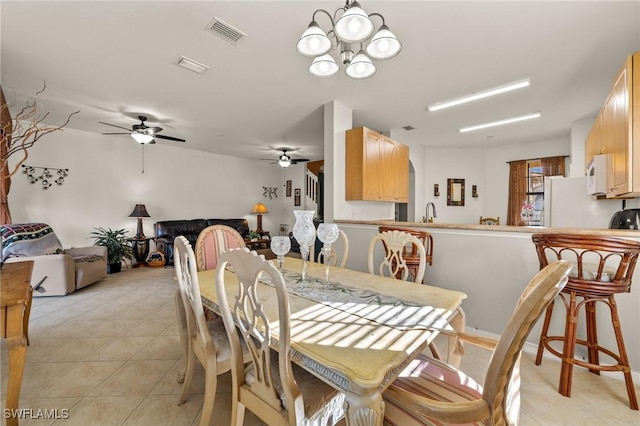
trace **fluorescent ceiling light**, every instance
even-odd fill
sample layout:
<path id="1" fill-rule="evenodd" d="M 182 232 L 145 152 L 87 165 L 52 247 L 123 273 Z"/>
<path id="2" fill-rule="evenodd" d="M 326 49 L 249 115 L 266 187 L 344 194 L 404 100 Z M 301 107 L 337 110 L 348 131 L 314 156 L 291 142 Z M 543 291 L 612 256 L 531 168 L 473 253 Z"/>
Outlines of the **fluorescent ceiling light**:
<path id="1" fill-rule="evenodd" d="M 517 81 L 485 90 L 479 92 L 475 92 L 470 95 L 465 96 L 445 101 L 435 103 L 427 107 L 429 111 L 435 111 L 473 101 L 496 95 L 521 88 L 526 87 L 530 85 L 530 78 Z"/>
<path id="2" fill-rule="evenodd" d="M 460 128 L 458 131 L 462 133 L 496 126 L 503 125 L 520 121 L 532 119 L 536 118 L 541 117 L 541 112 L 535 112 L 519 116 L 499 120 L 476 125 L 469 126 Z"/>

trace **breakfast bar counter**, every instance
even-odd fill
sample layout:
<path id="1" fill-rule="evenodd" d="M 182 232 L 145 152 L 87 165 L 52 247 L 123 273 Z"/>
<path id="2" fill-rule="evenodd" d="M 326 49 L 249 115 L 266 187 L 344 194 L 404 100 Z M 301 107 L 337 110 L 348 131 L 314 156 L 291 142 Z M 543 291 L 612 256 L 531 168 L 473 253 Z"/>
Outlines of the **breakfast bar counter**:
<path id="1" fill-rule="evenodd" d="M 531 236 L 537 233 L 569 233 L 573 234 L 607 236 L 640 241 L 640 230 L 525 227 L 494 225 L 398 222 L 387 220 L 335 220 L 341 230 L 345 232 L 349 240 L 349 256 L 346 268 L 367 272 L 368 268 L 367 257 L 368 247 L 372 237 L 378 233 L 378 226 L 394 226 L 427 230 L 433 238 L 433 264 L 426 267 L 423 281 L 432 285 L 463 292 L 468 295 L 462 306 L 465 311 L 468 328 L 475 328 L 493 334 L 500 334 L 512 311 L 502 307 L 513 307 L 529 279 L 539 271 L 539 262 Z M 634 272 L 630 293 L 617 300 L 623 330 L 633 330 L 640 322 L 640 266 Z M 624 335 L 632 370 L 640 373 L 640 334 L 628 332 Z M 603 320 L 598 326 L 602 331 L 602 345 L 616 346 L 611 328 L 611 323 Z M 538 324 L 527 339 L 535 351 L 540 333 Z M 564 330 L 563 321 L 553 322 L 564 315 L 557 315 L 552 319 L 551 330 Z M 562 309 L 560 303 L 555 309 Z"/>
<path id="2" fill-rule="evenodd" d="M 613 237 L 633 237 L 640 238 L 640 230 L 607 229 L 563 228 L 553 228 L 537 226 L 486 225 L 472 224 L 446 223 L 402 222 L 387 220 L 334 220 L 338 224 L 350 224 L 380 226 L 394 226 L 412 228 L 427 228 L 429 231 L 437 229 L 449 230 L 474 231 L 505 232 L 528 233 L 528 234 L 539 233 L 567 233 L 585 235 L 612 236 Z"/>

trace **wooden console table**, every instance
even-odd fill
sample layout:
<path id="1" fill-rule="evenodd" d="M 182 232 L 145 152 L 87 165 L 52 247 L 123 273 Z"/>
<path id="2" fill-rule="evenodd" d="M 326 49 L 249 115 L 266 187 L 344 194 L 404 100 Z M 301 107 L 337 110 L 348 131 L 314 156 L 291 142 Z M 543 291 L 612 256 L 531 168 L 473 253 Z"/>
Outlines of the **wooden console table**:
<path id="1" fill-rule="evenodd" d="M 0 304 L 1 308 L 0 317 L 0 328 L 2 332 L 2 337 L 7 339 L 9 360 L 8 386 L 6 393 L 6 410 L 17 410 L 18 406 L 26 355 L 26 348 L 28 341 L 28 325 L 32 296 L 32 289 L 30 284 L 34 261 L 29 261 L 4 264 L 1 269 Z M 18 419 L 15 415 L 16 411 L 12 411 L 6 421 L 7 426 L 18 425 Z"/>

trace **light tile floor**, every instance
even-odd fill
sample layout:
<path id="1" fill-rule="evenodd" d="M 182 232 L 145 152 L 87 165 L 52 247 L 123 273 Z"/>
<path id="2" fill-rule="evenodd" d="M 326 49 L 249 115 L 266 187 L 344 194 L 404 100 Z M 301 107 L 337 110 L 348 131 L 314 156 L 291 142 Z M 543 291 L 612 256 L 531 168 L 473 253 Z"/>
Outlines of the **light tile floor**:
<path id="1" fill-rule="evenodd" d="M 177 287 L 172 268 L 146 268 L 128 270 L 109 276 L 106 280 L 64 297 L 34 298 L 30 323 L 30 341 L 19 407 L 32 409 L 35 415 L 40 410 L 56 410 L 59 418 L 68 413 L 67 419 L 29 419 L 21 421 L 20 425 L 198 425 L 204 390 L 202 369 L 198 368 L 190 389 L 187 402 L 179 407 L 176 403 L 181 387 L 176 380 L 183 363 L 175 317 L 174 294 Z M 572 397 L 567 399 L 556 392 L 559 363 L 552 359 L 545 359 L 541 367 L 534 367 L 532 355 L 525 353 L 522 361 L 523 379 L 521 425 L 640 425 L 640 413 L 629 409 L 624 383 L 609 377 L 599 377 L 576 368 Z M 211 425 L 228 425 L 230 414 L 229 374 L 220 377 Z M 461 368 L 479 380 L 483 377 L 490 353 L 467 345 Z M 3 340 L 1 350 L 2 404 L 4 410 L 7 370 L 7 348 Z M 259 421 L 248 412 L 244 425 L 261 425 Z"/>

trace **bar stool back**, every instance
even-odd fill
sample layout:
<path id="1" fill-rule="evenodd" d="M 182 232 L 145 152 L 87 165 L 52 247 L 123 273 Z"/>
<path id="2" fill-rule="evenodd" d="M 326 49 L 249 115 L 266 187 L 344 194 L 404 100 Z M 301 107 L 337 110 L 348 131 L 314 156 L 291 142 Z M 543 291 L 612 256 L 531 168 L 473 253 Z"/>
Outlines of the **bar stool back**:
<path id="1" fill-rule="evenodd" d="M 559 296 L 566 309 L 565 335 L 553 336 L 548 335 L 553 308 L 553 304 L 547 308 L 541 334 L 535 365 L 541 365 L 544 348 L 562 360 L 561 370 L 558 390 L 562 395 L 570 397 L 574 364 L 586 368 L 595 375 L 602 371 L 623 371 L 631 409 L 638 410 L 638 405 L 614 296 L 620 293 L 629 293 L 632 277 L 640 252 L 640 242 L 617 238 L 588 235 L 560 234 L 533 234 L 532 238 L 539 260 L 541 269 L 557 259 L 569 260 L 574 265 L 567 284 Z M 618 353 L 604 347 L 598 343 L 596 313 L 596 306 L 598 301 L 609 307 Z M 585 312 L 586 324 L 586 339 L 578 338 L 578 319 L 581 311 Z M 589 358 L 585 361 L 575 357 L 575 345 L 586 346 Z M 615 364 L 601 364 L 600 358 L 601 353 L 614 360 Z M 563 342 L 563 348 L 560 352 L 550 344 L 555 341 Z"/>

